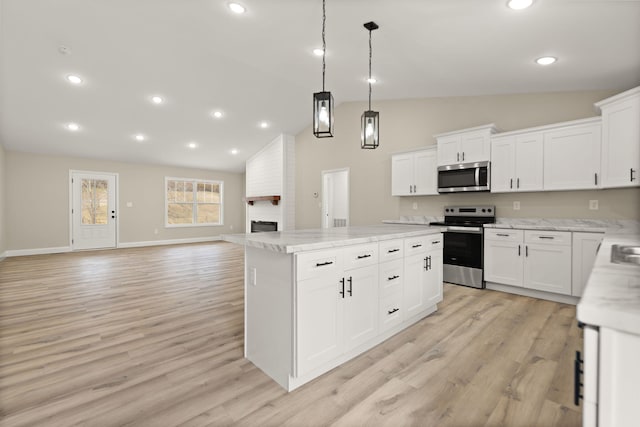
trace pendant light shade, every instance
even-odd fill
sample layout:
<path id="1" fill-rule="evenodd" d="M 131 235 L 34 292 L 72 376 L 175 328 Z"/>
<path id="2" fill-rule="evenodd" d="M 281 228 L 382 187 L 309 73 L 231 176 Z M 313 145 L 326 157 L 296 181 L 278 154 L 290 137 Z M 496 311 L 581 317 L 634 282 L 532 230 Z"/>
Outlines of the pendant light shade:
<path id="1" fill-rule="evenodd" d="M 379 143 L 379 112 L 368 110 L 363 113 L 361 117 L 361 148 L 366 149 L 374 149 L 378 147 Z"/>
<path id="2" fill-rule="evenodd" d="M 369 32 L 369 77 L 368 81 L 369 93 L 369 109 L 363 113 L 361 117 L 361 149 L 376 149 L 379 145 L 379 112 L 373 111 L 371 108 L 371 93 L 372 77 L 371 73 L 372 53 L 371 32 L 379 28 L 379 26 L 374 22 L 368 22 L 363 25 Z"/>
<path id="3" fill-rule="evenodd" d="M 313 94 L 313 133 L 318 138 L 333 137 L 334 125 L 334 102 L 332 94 L 328 91 L 325 91 L 325 72 L 326 64 L 325 60 L 326 50 L 325 32 L 326 16 L 326 11 L 325 0 L 323 0 L 322 19 L 322 91 Z"/>
<path id="4" fill-rule="evenodd" d="M 326 91 L 314 93 L 313 98 L 313 132 L 316 137 L 320 138 L 329 137 L 333 137 L 333 133 L 334 119 L 333 115 L 334 109 L 334 102 L 332 94 Z"/>

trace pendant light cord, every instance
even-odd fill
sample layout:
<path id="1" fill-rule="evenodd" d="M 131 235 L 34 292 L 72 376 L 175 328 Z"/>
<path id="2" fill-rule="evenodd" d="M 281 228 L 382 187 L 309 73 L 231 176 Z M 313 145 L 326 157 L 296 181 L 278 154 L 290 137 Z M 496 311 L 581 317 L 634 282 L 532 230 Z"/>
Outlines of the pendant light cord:
<path id="1" fill-rule="evenodd" d="M 368 81 L 369 91 L 369 110 L 371 110 L 371 97 L 372 87 L 371 78 L 372 72 L 371 74 L 372 64 L 372 43 L 371 30 L 369 30 L 369 77 Z"/>
<path id="2" fill-rule="evenodd" d="M 322 90 L 324 93 L 325 89 L 325 68 L 326 66 L 325 62 L 326 48 L 325 33 L 326 15 L 326 11 L 325 0 L 323 0 L 323 7 L 322 30 L 322 47 L 323 51 L 322 64 Z"/>

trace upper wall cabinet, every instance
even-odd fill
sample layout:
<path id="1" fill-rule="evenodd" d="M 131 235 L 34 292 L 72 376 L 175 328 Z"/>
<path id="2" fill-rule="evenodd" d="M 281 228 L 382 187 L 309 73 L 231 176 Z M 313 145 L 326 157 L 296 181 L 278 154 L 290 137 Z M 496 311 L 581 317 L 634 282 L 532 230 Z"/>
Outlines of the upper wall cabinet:
<path id="1" fill-rule="evenodd" d="M 640 86 L 599 102 L 594 105 L 602 111 L 602 188 L 621 187 L 635 187 L 640 186 L 640 178 L 638 174 L 640 170 Z"/>
<path id="2" fill-rule="evenodd" d="M 494 135 L 491 142 L 491 192 L 505 192 L 538 191 L 543 190 L 543 134 L 539 132 L 509 132 L 504 134 Z"/>
<path id="3" fill-rule="evenodd" d="M 497 131 L 494 124 L 491 124 L 482 126 L 435 135 L 437 142 L 437 165 L 439 166 L 490 160 L 491 152 L 491 146 L 490 141 L 491 135 Z"/>
<path id="4" fill-rule="evenodd" d="M 432 147 L 422 150 L 392 155 L 392 196 L 408 196 L 433 195 L 438 194 L 437 185 L 436 147 Z"/>
<path id="5" fill-rule="evenodd" d="M 558 124 L 556 129 L 544 132 L 544 190 L 564 190 L 595 189 L 600 188 L 601 183 L 600 170 L 601 131 L 601 117 L 593 118 Z"/>

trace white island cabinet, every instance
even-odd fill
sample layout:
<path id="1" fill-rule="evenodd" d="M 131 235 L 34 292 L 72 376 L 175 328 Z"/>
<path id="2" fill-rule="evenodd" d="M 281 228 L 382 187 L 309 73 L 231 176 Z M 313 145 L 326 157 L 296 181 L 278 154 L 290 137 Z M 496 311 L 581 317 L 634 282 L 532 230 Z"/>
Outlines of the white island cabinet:
<path id="1" fill-rule="evenodd" d="M 245 356 L 284 388 L 290 391 L 367 350 L 435 311 L 442 298 L 442 229 L 438 227 L 398 225 L 243 234 L 223 236 L 225 240 L 245 245 Z"/>

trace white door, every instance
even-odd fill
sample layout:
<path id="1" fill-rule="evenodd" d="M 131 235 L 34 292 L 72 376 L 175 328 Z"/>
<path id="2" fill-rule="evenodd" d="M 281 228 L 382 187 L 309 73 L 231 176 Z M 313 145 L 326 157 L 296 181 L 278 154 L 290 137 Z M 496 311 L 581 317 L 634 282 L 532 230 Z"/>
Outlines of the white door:
<path id="1" fill-rule="evenodd" d="M 523 283 L 525 288 L 527 288 L 568 295 L 571 295 L 571 246 L 565 246 L 541 244 L 531 244 L 529 243 L 525 245 L 525 253 L 526 261 L 524 265 Z"/>
<path id="2" fill-rule="evenodd" d="M 437 195 L 437 154 L 435 148 L 414 153 L 414 161 L 415 191 L 416 195 Z"/>
<path id="3" fill-rule="evenodd" d="M 640 138 L 640 98 L 635 98 L 609 107 L 603 108 L 602 115 L 603 126 L 602 131 L 602 164 L 603 188 L 616 187 L 640 186 L 640 146 L 638 142 Z"/>
<path id="4" fill-rule="evenodd" d="M 426 253 L 410 255 L 405 258 L 404 267 L 405 267 L 404 284 L 404 305 L 406 308 L 406 319 L 418 314 L 426 309 L 427 305 L 425 292 L 427 288 L 426 283 L 427 277 L 425 269 L 425 263 Z"/>
<path id="5" fill-rule="evenodd" d="M 460 145 L 460 135 L 452 135 L 454 136 L 442 137 L 437 139 L 437 148 L 438 166 L 449 165 L 461 162 L 459 149 Z"/>
<path id="6" fill-rule="evenodd" d="M 379 305 L 378 288 L 378 265 L 371 265 L 371 266 L 345 271 L 344 328 L 345 352 L 355 348 L 373 338 L 378 334 L 378 309 Z"/>
<path id="7" fill-rule="evenodd" d="M 407 154 L 401 154 L 392 156 L 392 196 L 400 196 L 413 194 L 414 162 L 414 157 L 412 153 Z"/>
<path id="8" fill-rule="evenodd" d="M 77 172 L 71 171 L 72 205 L 71 213 L 72 235 L 72 250 L 112 248 L 116 247 L 117 219 L 117 206 L 116 202 L 117 184 L 117 175 L 108 173 Z"/>
<path id="9" fill-rule="evenodd" d="M 460 163 L 482 161 L 489 160 L 489 152 L 490 148 L 489 143 L 489 137 L 484 131 L 479 133 L 472 133 L 461 136 L 460 145 Z"/>
<path id="10" fill-rule="evenodd" d="M 522 243 L 508 240 L 503 241 L 497 240 L 489 240 L 485 238 L 484 269 L 485 280 L 487 281 L 521 287 L 523 286 L 523 256 L 524 248 Z"/>
<path id="11" fill-rule="evenodd" d="M 512 187 L 518 191 L 538 191 L 543 189 L 543 136 L 539 133 L 531 134 L 521 135 L 516 138 L 517 143 L 516 150 L 516 181 Z"/>
<path id="12" fill-rule="evenodd" d="M 322 228 L 342 227 L 349 226 L 349 169 L 341 169 L 339 170 L 323 171 L 322 174 Z"/>
<path id="13" fill-rule="evenodd" d="M 492 141 L 491 156 L 492 163 L 491 166 L 491 192 L 507 192 L 514 191 L 515 173 L 515 137 L 505 137 Z"/>

